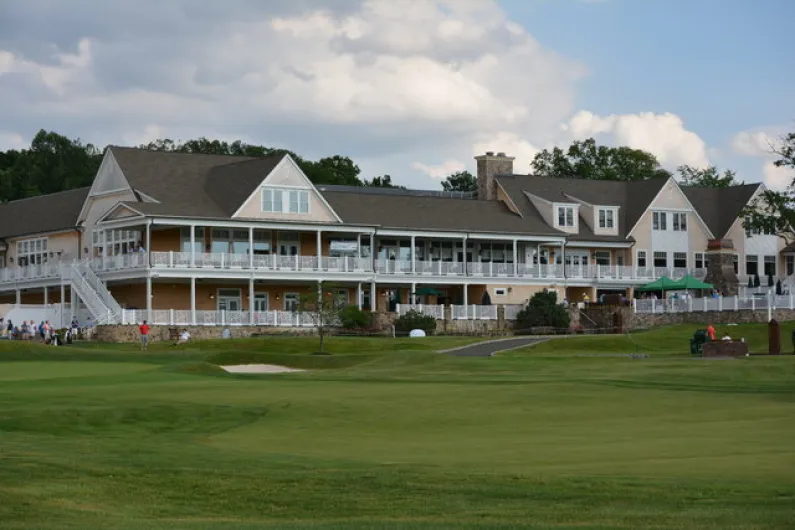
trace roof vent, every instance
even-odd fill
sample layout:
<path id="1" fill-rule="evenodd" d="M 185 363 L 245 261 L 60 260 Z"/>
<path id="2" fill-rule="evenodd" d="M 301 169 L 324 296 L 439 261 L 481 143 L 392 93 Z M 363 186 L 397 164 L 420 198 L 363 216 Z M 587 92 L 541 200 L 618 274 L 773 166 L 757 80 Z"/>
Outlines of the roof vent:
<path id="1" fill-rule="evenodd" d="M 499 157 L 505 157 L 506 155 L 506 153 L 504 152 L 498 152 L 497 155 Z"/>
<path id="2" fill-rule="evenodd" d="M 494 154 L 494 152 L 492 151 L 487 151 L 486 154 L 488 156 L 493 156 Z"/>

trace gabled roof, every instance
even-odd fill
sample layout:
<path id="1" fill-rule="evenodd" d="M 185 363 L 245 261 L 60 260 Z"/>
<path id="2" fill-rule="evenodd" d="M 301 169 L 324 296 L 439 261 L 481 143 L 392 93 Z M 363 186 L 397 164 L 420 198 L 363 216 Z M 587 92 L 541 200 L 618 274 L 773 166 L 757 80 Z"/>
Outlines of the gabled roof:
<path id="1" fill-rule="evenodd" d="M 345 223 L 381 226 L 385 228 L 424 230 L 474 232 L 495 232 L 513 234 L 527 234 L 565 238 L 565 234 L 549 226 L 538 216 L 531 219 L 524 218 L 510 211 L 502 201 L 486 201 L 446 195 L 440 192 L 425 192 L 414 190 L 385 190 L 340 186 L 322 185 L 317 188 Z"/>
<path id="2" fill-rule="evenodd" d="M 569 239 L 588 241 L 625 241 L 629 233 L 668 180 L 667 178 L 658 178 L 641 181 L 621 181 L 589 180 L 570 178 L 553 178 L 528 175 L 497 176 L 498 181 L 526 218 L 542 219 L 534 204 L 525 195 L 524 191 L 551 202 L 573 202 L 571 196 L 594 206 L 612 206 L 619 207 L 617 236 L 595 235 L 588 224 L 583 221 L 579 223 L 579 234 L 570 235 Z"/>
<path id="3" fill-rule="evenodd" d="M 12 201 L 0 205 L 0 238 L 7 238 L 66 230 L 76 228 L 78 216 L 89 192 L 89 187 L 75 189 Z"/>
<path id="4" fill-rule="evenodd" d="M 158 203 L 136 203 L 136 208 L 145 213 L 192 217 L 231 217 L 234 213 L 285 155 L 254 157 L 176 153 L 112 146 L 111 150 L 120 168 L 133 190 L 155 199 Z"/>
<path id="5" fill-rule="evenodd" d="M 724 237 L 738 218 L 743 210 L 749 203 L 761 184 L 756 183 L 720 188 L 712 188 L 688 186 L 679 186 L 696 209 L 715 237 L 720 238 Z"/>

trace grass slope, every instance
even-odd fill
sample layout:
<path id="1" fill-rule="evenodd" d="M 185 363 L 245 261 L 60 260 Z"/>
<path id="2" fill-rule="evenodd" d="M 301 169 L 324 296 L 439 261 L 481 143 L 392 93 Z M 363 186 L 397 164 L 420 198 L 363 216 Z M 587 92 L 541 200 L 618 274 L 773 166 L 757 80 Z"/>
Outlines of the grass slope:
<path id="1" fill-rule="evenodd" d="M 645 358 L 578 356 L 593 351 L 615 353 L 617 337 L 563 339 L 489 358 L 457 358 L 432 352 L 466 342 L 458 339 L 429 340 L 336 338 L 329 340 L 330 357 L 312 356 L 317 341 L 303 338 L 207 342 L 188 347 L 155 346 L 145 355 L 130 345 L 90 345 L 59 349 L 0 343 L 0 519 L 2 528 L 296 528 L 319 529 L 396 528 L 792 528 L 795 524 L 795 357 L 754 357 L 730 361 L 695 360 L 677 353 L 691 331 L 684 326 L 632 336 L 656 355 Z M 217 370 L 215 362 L 262 362 L 312 368 L 309 372 L 285 375 L 235 376 Z M 747 328 L 748 336 L 764 336 L 760 326 Z"/>

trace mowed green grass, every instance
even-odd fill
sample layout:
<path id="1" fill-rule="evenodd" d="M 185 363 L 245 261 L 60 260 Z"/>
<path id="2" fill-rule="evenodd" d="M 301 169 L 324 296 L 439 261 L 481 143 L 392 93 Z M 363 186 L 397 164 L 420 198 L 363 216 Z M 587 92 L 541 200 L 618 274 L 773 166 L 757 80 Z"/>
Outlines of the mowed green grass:
<path id="1" fill-rule="evenodd" d="M 791 356 L 714 360 L 691 359 L 685 352 L 693 327 L 681 326 L 619 337 L 566 338 L 488 358 L 457 358 L 433 352 L 464 344 L 474 339 L 329 339 L 330 356 L 315 356 L 316 338 L 288 338 L 206 342 L 179 348 L 157 345 L 144 355 L 132 345 L 89 345 L 56 349 L 0 342 L 0 528 L 297 528 L 322 529 L 407 528 L 795 528 L 795 358 Z M 272 363 L 310 369 L 298 374 L 231 376 L 215 366 L 240 362 Z M 742 327 L 752 346 L 764 345 L 764 326 Z M 612 354 L 646 352 L 645 359 Z"/>

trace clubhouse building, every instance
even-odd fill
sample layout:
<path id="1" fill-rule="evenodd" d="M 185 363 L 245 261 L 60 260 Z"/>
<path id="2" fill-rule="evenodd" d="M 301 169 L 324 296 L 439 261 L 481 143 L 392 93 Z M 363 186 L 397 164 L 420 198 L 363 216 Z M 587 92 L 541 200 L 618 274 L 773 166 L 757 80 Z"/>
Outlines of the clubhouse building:
<path id="1" fill-rule="evenodd" d="M 745 233 L 739 215 L 764 188 L 761 183 L 723 189 L 683 188 L 673 178 L 631 182 L 555 179 L 515 174 L 511 156 L 490 152 L 477 157 L 477 195 L 434 191 L 313 185 L 289 155 L 258 158 L 160 152 L 110 146 L 91 187 L 0 204 L 0 305 L 77 303 L 98 322 L 119 323 L 147 316 L 150 321 L 181 324 L 255 324 L 292 322 L 301 294 L 331 290 L 340 302 L 376 312 L 394 311 L 398 304 L 451 305 L 461 318 L 477 318 L 483 306 L 524 304 L 538 290 L 556 290 L 561 300 L 578 301 L 613 292 L 633 297 L 633 289 L 664 275 L 676 278 L 688 273 L 704 277 L 709 240 L 731 240 L 735 273 L 743 283 L 748 275 L 769 275 L 789 282 L 795 272 L 795 254 L 776 235 Z"/>

